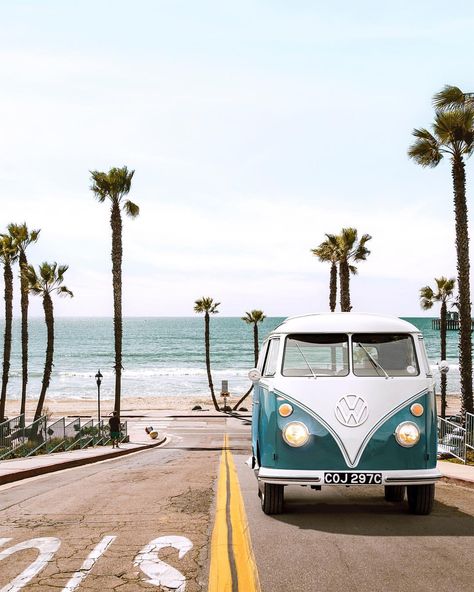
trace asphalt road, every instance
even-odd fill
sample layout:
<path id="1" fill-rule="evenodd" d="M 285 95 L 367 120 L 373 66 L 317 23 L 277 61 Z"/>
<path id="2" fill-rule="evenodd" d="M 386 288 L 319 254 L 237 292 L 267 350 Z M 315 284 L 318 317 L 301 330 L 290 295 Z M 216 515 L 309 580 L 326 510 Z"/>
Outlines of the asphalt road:
<path id="1" fill-rule="evenodd" d="M 0 562 L 0 592 L 12 592 L 17 589 L 45 592 L 56 590 L 91 590 L 131 592 L 158 589 L 156 582 L 161 578 L 179 589 L 180 581 L 186 579 L 186 592 L 192 592 L 206 588 L 208 557 L 208 544 L 212 523 L 211 516 L 220 452 L 225 431 L 230 431 L 238 443 L 240 431 L 248 430 L 239 420 L 212 419 L 202 421 L 179 418 L 169 423 L 170 440 L 166 446 L 95 464 L 51 474 L 0 487 L 0 535 L 1 551 L 18 549 Z M 35 561 L 39 561 L 41 570 L 35 575 Z M 19 581 L 18 576 L 25 568 L 28 572 Z M 88 563 L 83 561 L 92 553 Z"/>
<path id="2" fill-rule="evenodd" d="M 402 505 L 384 502 L 380 487 L 327 488 L 319 493 L 300 487 L 287 488 L 285 513 L 275 517 L 261 513 L 254 474 L 244 463 L 249 451 L 249 427 L 238 420 L 223 418 L 195 419 L 177 418 L 167 423 L 166 430 L 172 436 L 167 446 L 96 464 L 39 477 L 0 487 L 0 552 L 11 549 L 11 554 L 0 562 L 0 592 L 30 591 L 35 592 L 112 591 L 167 590 L 156 582 L 169 582 L 169 589 L 190 592 L 207 589 L 210 538 L 214 516 L 214 497 L 223 436 L 227 433 L 239 476 L 262 592 L 296 591 L 386 591 L 426 590 L 466 592 L 472 590 L 472 554 L 474 538 L 474 490 L 446 484 L 438 485 L 434 513 L 430 516 L 411 516 Z M 35 565 L 41 569 L 35 576 Z"/>
<path id="3" fill-rule="evenodd" d="M 436 501 L 433 513 L 429 516 L 415 516 L 408 514 L 405 504 L 386 502 L 383 498 L 383 489 L 376 486 L 342 487 L 330 486 L 318 491 L 299 486 L 285 487 L 285 513 L 277 516 L 267 516 L 261 511 L 255 477 L 244 463 L 245 457 L 235 457 L 236 463 L 262 588 L 263 592 L 339 592 L 348 590 L 358 592 L 405 592 L 409 590 L 437 592 L 471 592 L 474 588 L 472 562 L 474 539 L 474 490 L 444 483 L 436 485 Z"/>

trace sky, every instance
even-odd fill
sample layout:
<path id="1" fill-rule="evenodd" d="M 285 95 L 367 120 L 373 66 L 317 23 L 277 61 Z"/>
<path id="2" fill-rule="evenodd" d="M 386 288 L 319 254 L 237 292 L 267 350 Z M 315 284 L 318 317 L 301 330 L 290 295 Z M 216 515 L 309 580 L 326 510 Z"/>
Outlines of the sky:
<path id="1" fill-rule="evenodd" d="M 69 266 L 65 279 L 75 298 L 55 301 L 56 316 L 111 316 L 112 310 L 110 207 L 95 200 L 90 188 L 90 171 L 126 165 L 135 171 L 130 199 L 140 206 L 140 217 L 124 220 L 123 307 L 124 316 L 192 316 L 194 300 L 207 295 L 220 302 L 220 315 L 241 316 L 246 310 L 261 309 L 270 317 L 328 310 L 329 266 L 319 262 L 309 250 L 346 225 L 372 235 L 370 256 L 351 280 L 352 310 L 420 317 L 418 290 L 439 275 L 456 276 L 452 187 L 448 159 L 435 169 L 423 169 L 407 158 L 413 127 L 428 127 L 434 116 L 430 98 L 447 83 L 474 92 L 474 3 L 460 0 L 452 10 L 443 1 L 361 1 L 203 0 L 41 0 L 0 0 L 0 231 L 11 221 L 42 229 L 39 241 L 27 253 L 32 264 L 53 260 Z M 467 164 L 468 205 L 472 211 L 474 159 Z M 31 315 L 42 315 L 41 300 L 31 296 Z"/>

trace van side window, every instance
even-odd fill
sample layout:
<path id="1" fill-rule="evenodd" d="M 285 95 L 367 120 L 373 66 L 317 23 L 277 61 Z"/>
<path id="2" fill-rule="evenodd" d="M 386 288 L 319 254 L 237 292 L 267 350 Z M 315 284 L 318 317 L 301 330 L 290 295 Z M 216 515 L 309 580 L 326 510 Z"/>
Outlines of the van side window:
<path id="1" fill-rule="evenodd" d="M 263 376 L 263 370 L 262 372 L 264 361 L 265 361 L 269 345 L 268 341 L 263 344 L 261 349 L 259 353 L 258 362 L 256 367 L 262 374 Z"/>
<path id="2" fill-rule="evenodd" d="M 279 347 L 279 338 L 270 340 L 263 370 L 263 376 L 271 377 L 275 375 L 277 367 L 277 362 Z"/>

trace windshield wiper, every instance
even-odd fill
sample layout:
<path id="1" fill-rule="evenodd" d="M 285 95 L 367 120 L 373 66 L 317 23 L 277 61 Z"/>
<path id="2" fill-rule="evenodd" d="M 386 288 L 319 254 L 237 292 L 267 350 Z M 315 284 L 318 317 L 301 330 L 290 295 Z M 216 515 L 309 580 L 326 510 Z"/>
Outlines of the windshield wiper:
<path id="1" fill-rule="evenodd" d="M 360 343 L 356 344 L 363 349 L 369 360 L 376 369 L 380 368 L 384 374 L 386 378 L 390 378 L 388 374 L 385 370 L 373 357 L 364 346 Z"/>
<path id="2" fill-rule="evenodd" d="M 316 374 L 314 372 L 312 368 L 308 362 L 302 351 L 296 342 L 295 340 L 295 344 L 304 360 L 310 371 L 313 377 L 316 378 Z"/>

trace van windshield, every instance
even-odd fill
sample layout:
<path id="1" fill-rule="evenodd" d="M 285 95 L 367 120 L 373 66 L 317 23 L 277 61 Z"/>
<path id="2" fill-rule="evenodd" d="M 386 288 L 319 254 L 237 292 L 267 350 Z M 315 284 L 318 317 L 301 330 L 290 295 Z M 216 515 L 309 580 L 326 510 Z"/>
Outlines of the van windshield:
<path id="1" fill-rule="evenodd" d="M 301 377 L 312 376 L 345 376 L 349 373 L 348 354 L 348 336 L 343 334 L 294 334 L 288 336 L 286 340 L 282 372 L 283 376 Z"/>
<path id="2" fill-rule="evenodd" d="M 414 376 L 419 375 L 419 367 L 417 361 L 412 336 L 405 334 L 353 334 L 352 340 L 353 371 L 356 376 L 399 376 Z"/>

